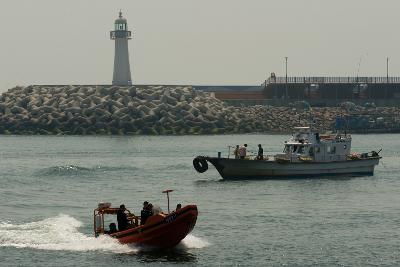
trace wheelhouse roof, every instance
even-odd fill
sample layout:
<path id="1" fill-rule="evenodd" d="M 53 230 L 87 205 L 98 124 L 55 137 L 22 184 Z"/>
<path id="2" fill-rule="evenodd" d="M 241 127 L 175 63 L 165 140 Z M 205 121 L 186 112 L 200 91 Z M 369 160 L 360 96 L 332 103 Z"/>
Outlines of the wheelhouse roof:
<path id="1" fill-rule="evenodd" d="M 119 209 L 120 208 L 107 207 L 109 208 L 98 208 L 94 210 L 96 210 L 100 213 L 105 214 L 109 214 L 116 215 Z M 130 211 L 126 209 L 129 213 Z"/>
<path id="2" fill-rule="evenodd" d="M 300 143 L 302 142 L 294 142 L 290 141 L 292 142 L 286 142 L 285 145 L 309 145 L 313 143 L 306 142 Z"/>

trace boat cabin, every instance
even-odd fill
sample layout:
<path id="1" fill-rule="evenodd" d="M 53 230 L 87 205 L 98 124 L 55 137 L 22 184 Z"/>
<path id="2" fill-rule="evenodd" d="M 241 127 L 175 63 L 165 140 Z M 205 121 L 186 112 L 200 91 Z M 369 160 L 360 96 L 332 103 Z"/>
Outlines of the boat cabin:
<path id="1" fill-rule="evenodd" d="M 98 204 L 98 208 L 95 209 L 93 214 L 94 220 L 94 232 L 96 237 L 100 235 L 101 234 L 112 234 L 118 231 L 115 222 L 110 224 L 106 226 L 105 219 L 106 215 L 111 215 L 116 216 L 119 209 L 115 207 L 111 207 L 111 203 L 105 202 L 103 202 Z M 140 225 L 140 217 L 135 215 L 128 210 L 126 209 L 125 211 L 127 215 L 127 217 L 130 222 L 131 227 L 136 227 Z"/>
<path id="2" fill-rule="evenodd" d="M 351 146 L 351 136 L 338 133 L 334 134 L 326 134 L 322 135 L 311 131 L 310 127 L 296 127 L 291 139 L 285 142 L 283 152 L 282 154 L 278 154 L 274 157 L 277 161 L 300 162 L 325 162 L 342 161 L 346 160 L 350 154 Z"/>

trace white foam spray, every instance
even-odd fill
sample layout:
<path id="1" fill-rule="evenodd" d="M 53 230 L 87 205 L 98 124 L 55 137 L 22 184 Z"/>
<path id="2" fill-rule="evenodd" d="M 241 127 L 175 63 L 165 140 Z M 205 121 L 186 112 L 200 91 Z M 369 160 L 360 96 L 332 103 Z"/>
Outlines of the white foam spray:
<path id="1" fill-rule="evenodd" d="M 200 249 L 206 247 L 210 245 L 207 241 L 203 239 L 190 234 L 189 234 L 181 241 L 180 245 L 187 248 L 192 249 Z"/>
<path id="2" fill-rule="evenodd" d="M 40 221 L 22 224 L 13 224 L 5 222 L 0 222 L 0 247 L 30 248 L 48 250 L 88 251 L 101 251 L 115 253 L 135 253 L 140 250 L 132 245 L 124 245 L 118 242 L 117 240 L 107 236 L 101 236 L 97 238 L 80 233 L 78 229 L 83 223 L 68 215 L 60 214 L 60 215 Z M 179 247 L 185 249 L 194 249 L 206 247 L 210 244 L 202 239 L 189 234 L 181 243 Z"/>
<path id="3" fill-rule="evenodd" d="M 116 240 L 106 236 L 102 236 L 98 238 L 88 236 L 78 231 L 78 228 L 83 224 L 71 216 L 62 214 L 56 217 L 50 218 L 40 221 L 17 225 L 8 223 L 0 223 L 0 246 L 7 246 L 21 248 L 31 248 L 47 250 L 91 251 L 103 251 L 117 253 L 133 253 L 137 251 L 137 248 L 121 244 Z"/>

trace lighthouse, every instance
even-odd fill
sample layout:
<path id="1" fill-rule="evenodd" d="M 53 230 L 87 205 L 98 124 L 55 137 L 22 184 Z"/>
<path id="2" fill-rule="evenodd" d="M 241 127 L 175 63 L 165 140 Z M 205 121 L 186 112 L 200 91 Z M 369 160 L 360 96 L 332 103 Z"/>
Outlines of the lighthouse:
<path id="1" fill-rule="evenodd" d="M 114 67 L 112 85 L 132 85 L 132 81 L 131 76 L 129 60 L 128 44 L 128 40 L 131 39 L 131 31 L 128 31 L 127 23 L 126 19 L 122 17 L 122 13 L 120 10 L 119 16 L 115 21 L 114 26 L 114 30 L 110 32 L 110 39 L 115 41 L 115 46 Z"/>

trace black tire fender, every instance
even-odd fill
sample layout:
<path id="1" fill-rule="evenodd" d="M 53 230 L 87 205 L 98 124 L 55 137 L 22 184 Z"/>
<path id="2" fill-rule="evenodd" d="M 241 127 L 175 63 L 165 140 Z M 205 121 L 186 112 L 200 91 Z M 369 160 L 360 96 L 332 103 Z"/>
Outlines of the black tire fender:
<path id="1" fill-rule="evenodd" d="M 204 157 L 200 156 L 199 156 L 193 159 L 193 166 L 196 170 L 197 172 L 202 173 L 203 173 L 208 170 L 208 165 L 207 161 Z"/>

